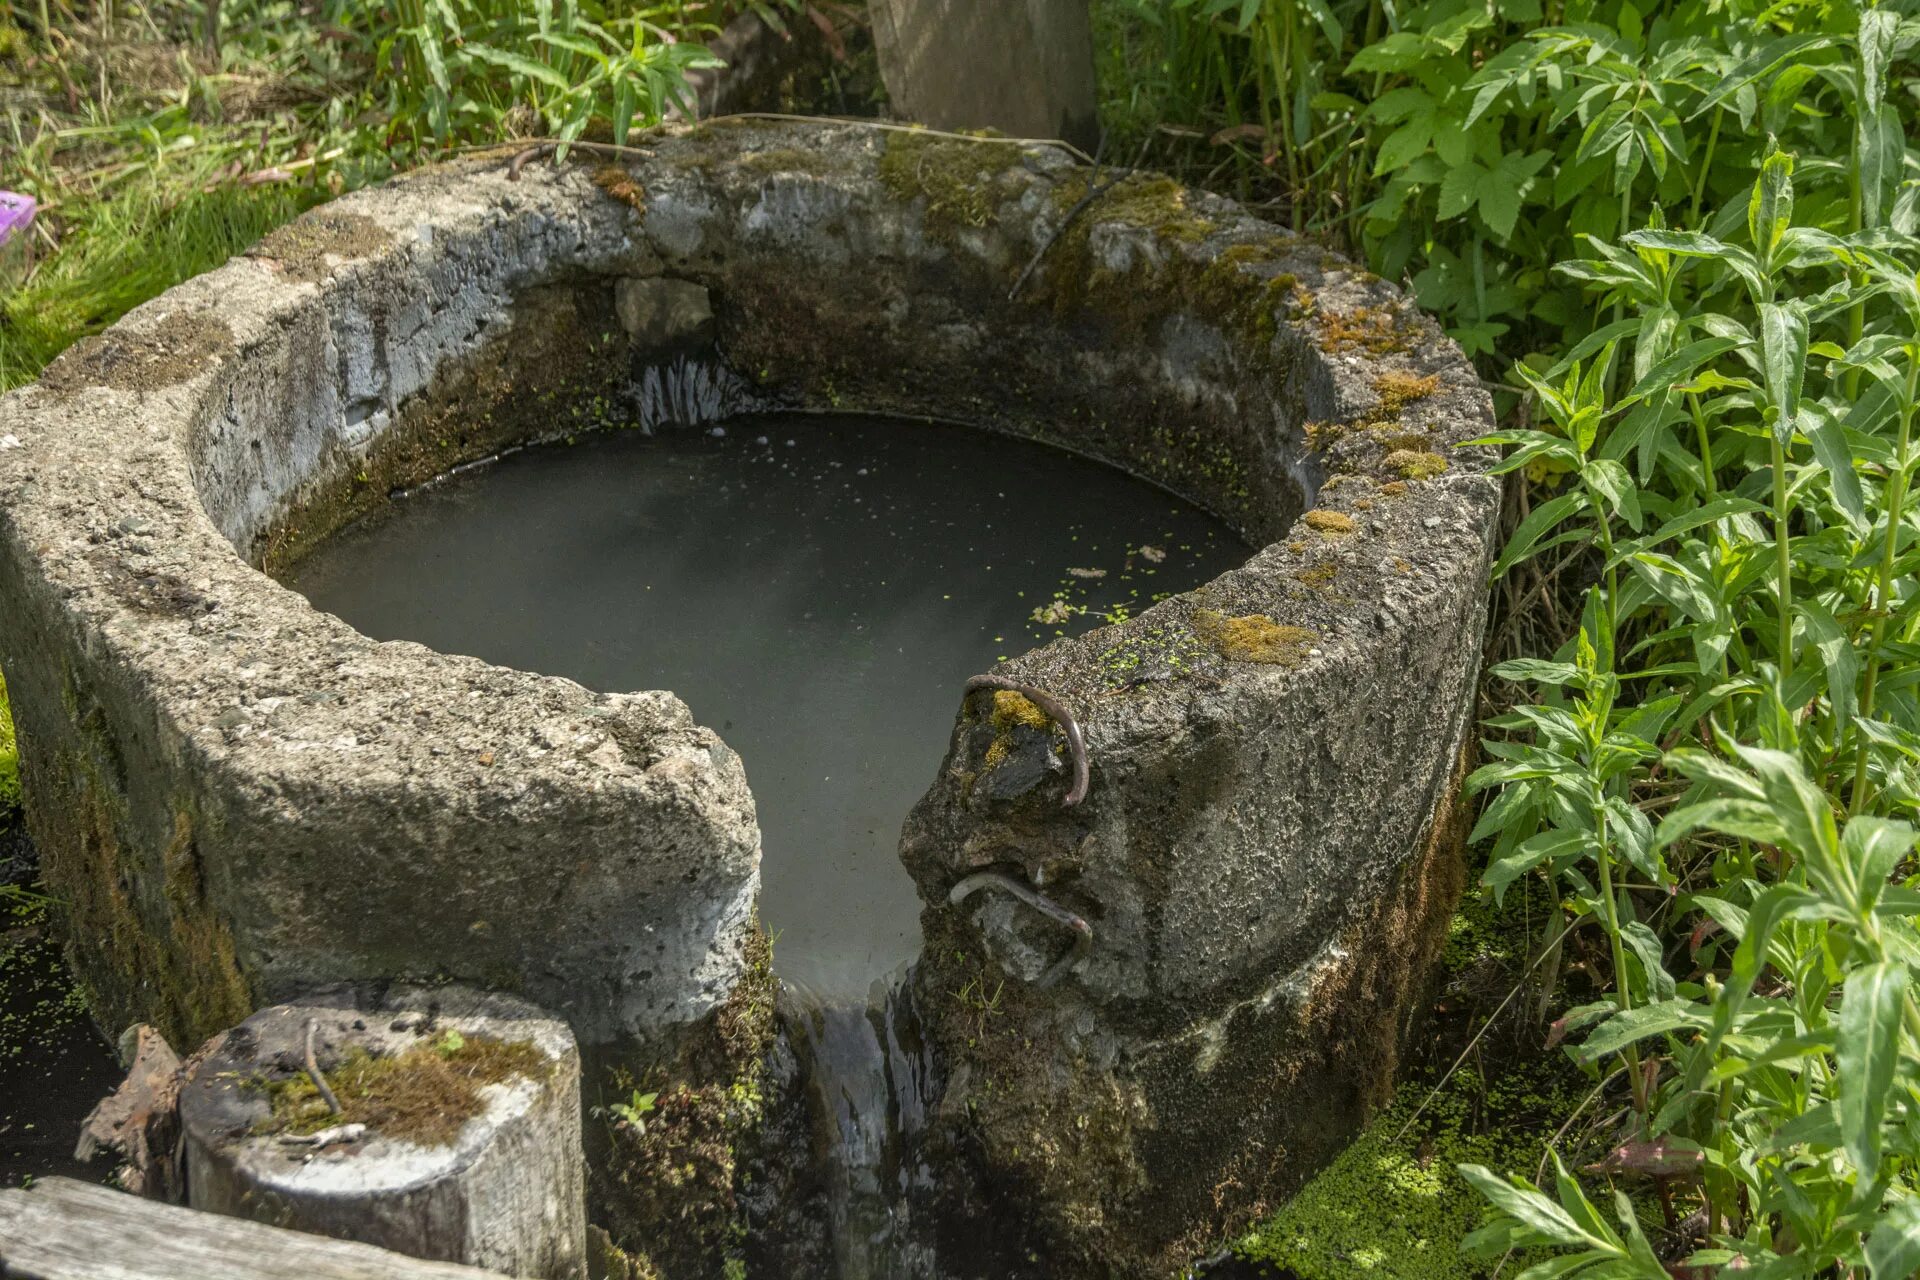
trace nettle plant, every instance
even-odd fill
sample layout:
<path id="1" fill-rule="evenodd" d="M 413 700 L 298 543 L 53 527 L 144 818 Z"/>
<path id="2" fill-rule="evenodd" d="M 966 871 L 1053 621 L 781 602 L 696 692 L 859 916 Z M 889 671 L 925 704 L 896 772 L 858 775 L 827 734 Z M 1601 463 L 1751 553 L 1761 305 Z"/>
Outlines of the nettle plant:
<path id="1" fill-rule="evenodd" d="M 1544 876 L 1577 927 L 1599 927 L 1611 952 L 1611 995 L 1565 1014 L 1552 1031 L 1597 1078 L 1595 1097 L 1622 1096 L 1622 1140 L 1596 1171 L 1653 1180 L 1667 1217 L 1664 1250 L 1651 1244 L 1639 1204 L 1622 1191 L 1605 1215 L 1563 1166 L 1551 1193 L 1473 1165 L 1460 1170 L 1494 1205 L 1470 1248 L 1550 1250 L 1522 1276 L 1668 1276 L 1668 1264 L 1779 1277 L 1848 1273 L 1903 1280 L 1920 1270 L 1920 938 L 1913 813 L 1920 802 L 1919 526 L 1911 498 L 1920 353 L 1920 256 L 1913 191 L 1892 163 L 1876 178 L 1864 153 L 1889 144 L 1864 126 L 1848 163 L 1810 165 L 1817 184 L 1859 178 L 1796 207 L 1794 158 L 1770 149 L 1735 224 L 1718 217 L 1711 231 L 1635 230 L 1563 269 L 1622 313 L 1545 372 L 1518 371 L 1539 405 L 1539 426 L 1488 437 L 1555 493 L 1522 521 L 1496 567 L 1591 577 L 1577 636 L 1551 659 L 1504 662 L 1493 673 L 1532 692 L 1503 717 L 1471 786 L 1492 794 L 1474 838 L 1493 841 L 1485 881 L 1497 895 L 1524 876 Z M 1864 52 L 1855 71 L 1863 119 L 1875 119 L 1884 61 Z"/>

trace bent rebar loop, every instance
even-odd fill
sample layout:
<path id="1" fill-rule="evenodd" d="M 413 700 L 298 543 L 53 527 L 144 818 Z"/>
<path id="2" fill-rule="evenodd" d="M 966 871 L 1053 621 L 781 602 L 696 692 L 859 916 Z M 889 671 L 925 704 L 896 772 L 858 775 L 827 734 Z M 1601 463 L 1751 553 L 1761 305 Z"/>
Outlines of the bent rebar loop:
<path id="1" fill-rule="evenodd" d="M 1093 942 L 1093 927 L 1082 917 L 1066 909 L 1014 877 L 1001 872 L 985 871 L 966 876 L 954 884 L 948 894 L 949 904 L 956 907 L 978 890 L 991 887 L 1001 889 L 1040 913 L 1071 930 L 1075 934 L 1072 948 L 1044 972 L 1034 985 L 1041 989 L 1049 988 L 1070 972 L 1078 968 L 1090 953 Z"/>
<path id="2" fill-rule="evenodd" d="M 1066 737 L 1073 771 L 1073 781 L 1063 801 L 1063 807 L 1076 806 L 1084 800 L 1089 790 L 1090 780 L 1088 757 L 1083 733 L 1072 713 L 1061 701 L 1045 691 L 1001 676 L 987 674 L 970 677 L 964 687 L 966 696 L 983 689 L 1011 691 L 1026 697 L 1062 727 Z"/>

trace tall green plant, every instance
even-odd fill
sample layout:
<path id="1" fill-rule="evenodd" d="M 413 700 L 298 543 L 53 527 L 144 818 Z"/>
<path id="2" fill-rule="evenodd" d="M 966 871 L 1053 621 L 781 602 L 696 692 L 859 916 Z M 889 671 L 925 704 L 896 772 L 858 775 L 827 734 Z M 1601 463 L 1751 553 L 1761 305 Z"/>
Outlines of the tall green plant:
<path id="1" fill-rule="evenodd" d="M 1916 524 L 1909 500 L 1920 345 L 1920 260 L 1908 185 L 1871 176 L 1884 136 L 1861 127 L 1847 165 L 1805 164 L 1769 148 L 1739 212 L 1706 230 L 1633 230 L 1566 268 L 1619 313 L 1544 374 L 1520 371 L 1543 409 L 1541 425 L 1497 434 L 1510 470 L 1549 461 L 1567 486 L 1521 524 L 1499 565 L 1504 570 L 1566 544 L 1593 546 L 1595 585 L 1578 635 L 1555 660 L 1505 663 L 1494 674 L 1533 686 L 1536 698 L 1493 723 L 1510 733 L 1472 783 L 1495 794 L 1479 825 L 1495 847 L 1485 878 L 1496 894 L 1522 875 L 1545 873 L 1577 918 L 1595 920 L 1610 944 L 1612 995 L 1562 1019 L 1579 1061 L 1623 1080 L 1634 1119 L 1611 1170 L 1677 1179 L 1698 1191 L 1705 1240 L 1681 1266 L 1744 1266 L 1764 1275 L 1814 1275 L 1834 1266 L 1905 1278 L 1920 1264 L 1920 1012 L 1910 982 L 1920 958 L 1920 897 L 1912 872 L 1920 731 Z M 1563 1168 L 1553 1195 L 1476 1167 L 1462 1170 L 1496 1206 L 1474 1247 L 1558 1249 L 1530 1275 L 1665 1276 L 1628 1197 L 1616 1197 L 1616 1230 Z M 1870 15 L 1851 41 L 1850 108 L 1877 120 L 1888 24 Z M 1634 344 L 1633 376 L 1617 394 L 1599 374 L 1619 341 Z M 1799 174 L 1812 174 L 1813 199 L 1796 198 Z"/>

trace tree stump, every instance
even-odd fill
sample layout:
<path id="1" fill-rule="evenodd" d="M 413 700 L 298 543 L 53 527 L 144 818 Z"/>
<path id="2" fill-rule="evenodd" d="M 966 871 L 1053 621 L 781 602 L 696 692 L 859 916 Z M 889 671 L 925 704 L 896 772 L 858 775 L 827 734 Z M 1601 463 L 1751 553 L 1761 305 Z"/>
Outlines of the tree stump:
<path id="1" fill-rule="evenodd" d="M 941 129 L 997 128 L 1015 137 L 1059 137 L 1090 149 L 1098 137 L 1097 92 L 1088 0 L 878 0 L 869 7 L 882 76 L 896 114 Z"/>
<path id="2" fill-rule="evenodd" d="M 395 988 L 376 998 L 338 990 L 262 1010 L 208 1044 L 182 1087 L 181 1110 L 187 1153 L 189 1203 L 195 1208 L 383 1247 L 416 1257 L 469 1264 L 525 1277 L 568 1278 L 584 1275 L 585 1228 L 578 1051 L 567 1025 L 514 998 L 453 988 Z"/>

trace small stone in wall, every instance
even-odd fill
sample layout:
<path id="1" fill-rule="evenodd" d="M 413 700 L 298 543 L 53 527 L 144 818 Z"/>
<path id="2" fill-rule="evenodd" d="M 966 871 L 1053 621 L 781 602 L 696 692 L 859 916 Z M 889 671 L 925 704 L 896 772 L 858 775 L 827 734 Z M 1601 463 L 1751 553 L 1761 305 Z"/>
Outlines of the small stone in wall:
<path id="1" fill-rule="evenodd" d="M 686 281 L 667 278 L 630 278 L 621 279 L 615 290 L 616 311 L 623 327 L 636 346 L 643 351 L 702 339 L 711 336 L 713 316 L 709 292 L 705 287 Z"/>

